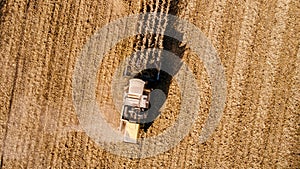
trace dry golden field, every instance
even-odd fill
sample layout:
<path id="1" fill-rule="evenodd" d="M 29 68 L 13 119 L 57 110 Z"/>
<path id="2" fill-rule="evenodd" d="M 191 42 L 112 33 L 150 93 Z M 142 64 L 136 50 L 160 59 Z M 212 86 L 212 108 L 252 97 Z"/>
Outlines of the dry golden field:
<path id="1" fill-rule="evenodd" d="M 193 72 L 198 86 L 201 99 L 198 116 L 195 123 L 183 140 L 173 148 L 156 156 L 144 158 L 127 158 L 110 153 L 100 146 L 82 130 L 74 107 L 72 82 L 75 64 L 86 42 L 99 29 L 117 19 L 133 14 L 138 14 L 146 8 L 143 0 L 45 0 L 41 1 L 27 0 L 1 0 L 0 5 L 0 136 L 1 168 L 300 168 L 299 124 L 300 106 L 300 82 L 299 78 L 300 56 L 300 0 L 272 0 L 268 1 L 248 0 L 237 0 L 233 1 L 217 0 L 212 1 L 204 0 L 159 0 L 169 5 L 171 13 L 190 22 L 198 27 L 215 48 L 225 69 L 227 88 L 226 105 L 220 123 L 210 138 L 204 143 L 199 143 L 199 137 L 209 111 L 211 102 L 211 88 L 209 78 L 201 60 L 187 47 L 181 58 Z M 118 43 L 108 54 L 102 62 L 97 77 L 98 82 L 96 92 L 98 102 L 106 120 L 116 129 L 119 122 L 119 110 L 113 107 L 113 102 L 110 90 L 114 73 L 122 60 L 132 52 L 133 37 Z M 178 85 L 175 80 L 170 83 L 166 104 L 161 114 L 149 128 L 147 132 L 140 133 L 140 137 L 153 137 L 163 132 L 176 121 L 181 101 Z M 147 0 L 148 5 L 154 4 L 156 0 Z"/>

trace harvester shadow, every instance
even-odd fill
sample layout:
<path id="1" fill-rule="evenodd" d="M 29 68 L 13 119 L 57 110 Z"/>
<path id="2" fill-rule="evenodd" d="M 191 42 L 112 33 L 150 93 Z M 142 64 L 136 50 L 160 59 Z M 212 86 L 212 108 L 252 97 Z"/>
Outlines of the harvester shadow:
<path id="1" fill-rule="evenodd" d="M 181 67 L 182 63 L 182 58 L 185 50 L 185 46 L 181 46 L 181 42 L 175 39 L 165 36 L 164 35 L 163 40 L 164 45 L 162 49 L 168 51 L 174 55 L 168 55 L 160 56 L 163 58 L 161 63 L 161 67 L 168 67 L 166 72 L 164 69 L 158 70 L 154 68 L 148 69 L 143 70 L 133 77 L 138 78 L 146 81 L 145 89 L 150 89 L 155 92 L 151 92 L 150 99 L 150 105 L 149 107 L 147 121 L 144 123 L 143 128 L 145 132 L 150 128 L 156 118 L 161 114 L 160 110 L 166 101 L 173 78 L 177 73 Z M 163 95 L 158 92 L 159 91 L 163 92 Z M 156 75 L 160 75 L 158 79 Z M 173 57 L 179 57 L 177 58 L 171 58 Z"/>
<path id="2" fill-rule="evenodd" d="M 157 92 L 151 92 L 150 99 L 150 108 L 148 114 L 147 121 L 142 125 L 145 132 L 150 128 L 156 118 L 161 114 L 160 110 L 166 101 L 173 78 L 173 76 L 177 74 L 182 64 L 183 55 L 186 49 L 186 46 L 182 44 L 182 42 L 176 39 L 164 35 L 150 34 L 146 34 L 142 35 L 138 35 L 134 38 L 136 39 L 133 48 L 136 50 L 142 50 L 152 48 L 157 48 L 168 51 L 174 54 L 173 57 L 179 57 L 174 59 L 166 56 L 165 61 L 161 62 L 161 67 L 168 67 L 168 72 L 163 70 L 151 69 L 146 69 L 138 73 L 135 77 L 143 80 L 147 82 L 145 87 L 152 90 L 156 91 L 158 90 L 164 93 L 165 97 L 163 97 Z M 157 3 L 153 3 L 151 4 L 147 1 L 143 1 L 142 6 L 140 9 L 140 13 L 151 12 L 155 12 L 154 9 L 156 9 L 158 13 L 162 12 L 176 16 L 179 12 L 179 0 L 170 1 L 170 4 L 164 2 L 164 0 L 158 0 L 158 6 L 160 7 L 156 8 Z M 182 39 L 184 34 L 176 30 L 175 26 L 171 23 L 167 23 L 165 30 L 171 31 L 175 34 Z M 154 21 L 154 30 L 162 26 L 162 23 Z M 157 44 L 158 39 L 162 39 L 162 47 Z M 145 20 L 145 23 L 141 23 L 144 25 L 149 21 Z M 155 77 L 158 73 L 159 78 Z M 154 80 L 148 80 L 152 78 Z"/>

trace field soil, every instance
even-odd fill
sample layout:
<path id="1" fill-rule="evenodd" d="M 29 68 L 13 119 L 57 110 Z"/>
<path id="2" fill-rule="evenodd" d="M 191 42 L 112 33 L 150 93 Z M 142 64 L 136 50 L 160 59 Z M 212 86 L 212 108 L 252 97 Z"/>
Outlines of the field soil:
<path id="1" fill-rule="evenodd" d="M 1 168 L 296 168 L 300 167 L 299 144 L 300 82 L 299 78 L 300 56 L 300 0 L 272 0 L 267 2 L 254 0 L 244 1 L 205 0 L 159 1 L 169 7 L 170 13 L 186 20 L 198 27 L 215 48 L 224 67 L 227 85 L 226 105 L 221 120 L 215 131 L 205 143 L 199 143 L 199 137 L 209 113 L 212 97 L 210 79 L 203 63 L 195 53 L 187 46 L 182 54 L 182 60 L 194 74 L 201 98 L 199 108 L 198 116 L 187 135 L 182 141 L 166 152 L 148 158 L 128 158 L 117 155 L 105 150 L 80 127 L 79 118 L 75 110 L 73 99 L 73 76 L 76 62 L 89 38 L 104 26 L 115 20 L 129 15 L 152 10 L 155 0 L 144 1 L 140 0 L 89 0 L 79 1 L 75 0 L 65 1 L 4 0 L 0 2 L 0 142 Z M 112 89 L 116 84 L 114 80 L 116 72 L 122 61 L 134 51 L 135 36 L 121 41 L 108 52 L 100 64 L 97 76 L 96 99 L 104 118 L 113 129 L 118 129 L 120 117 L 120 103 L 116 104 Z M 139 137 L 144 138 L 154 137 L 162 133 L 174 124 L 178 117 L 182 100 L 181 90 L 176 80 L 172 79 L 168 85 L 167 99 L 160 114 L 147 130 L 139 132 Z M 109 43 L 110 39 L 102 39 L 103 42 Z M 124 91 L 117 91 L 119 97 Z M 113 29 L 110 33 L 118 34 Z"/>

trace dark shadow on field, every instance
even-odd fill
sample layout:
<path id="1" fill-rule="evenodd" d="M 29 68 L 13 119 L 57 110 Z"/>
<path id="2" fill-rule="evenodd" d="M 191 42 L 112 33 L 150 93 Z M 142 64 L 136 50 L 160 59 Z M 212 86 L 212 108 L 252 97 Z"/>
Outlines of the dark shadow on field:
<path id="1" fill-rule="evenodd" d="M 0 0 L 0 25 L 2 21 L 2 16 L 4 15 L 3 10 L 4 5 L 6 4 L 7 0 Z"/>
<path id="2" fill-rule="evenodd" d="M 4 6 L 7 1 L 8 0 L 0 0 L 0 12 L 1 10 Z"/>
<path id="3" fill-rule="evenodd" d="M 147 113 L 148 113 L 147 121 L 145 121 L 143 126 L 145 133 L 153 123 L 153 121 L 161 114 L 160 109 L 165 102 L 169 92 L 170 85 L 173 79 L 173 76 L 176 75 L 180 68 L 182 63 L 175 63 L 173 59 L 169 57 L 165 57 L 164 59 L 160 60 L 158 64 L 170 64 L 168 65 L 161 65 L 161 67 L 171 67 L 171 74 L 168 73 L 162 70 L 155 69 L 147 69 L 142 71 L 135 75 L 135 77 L 146 81 L 146 88 L 153 90 L 155 92 L 151 92 L 150 99 L 150 108 Z M 176 55 L 176 57 L 179 57 L 181 62 L 183 55 L 186 48 L 185 45 L 182 45 L 181 42 L 176 39 L 166 36 L 162 35 L 150 34 L 146 34 L 142 35 L 137 35 L 135 39 L 134 47 L 135 51 L 152 48 L 155 50 L 155 48 L 166 50 Z M 178 14 L 178 6 L 179 0 L 171 1 L 169 11 L 166 13 L 174 15 Z M 155 4 L 148 4 L 144 1 L 140 13 L 151 12 L 156 7 Z M 177 31 L 174 25 L 167 23 L 166 30 L 170 30 L 180 37 L 184 35 Z M 166 9 L 168 5 L 161 0 L 159 0 L 159 7 L 157 12 L 163 11 L 162 8 Z M 154 30 L 162 26 L 160 22 L 154 22 Z M 155 91 L 159 90 L 162 91 L 165 95 L 163 98 L 161 93 Z M 160 46 L 156 41 L 162 41 L 162 46 Z M 148 22 L 147 19 L 143 18 L 144 22 Z M 158 80 L 157 75 L 160 75 Z M 158 57 L 153 55 L 152 57 Z M 141 23 L 146 24 L 148 23 Z"/>

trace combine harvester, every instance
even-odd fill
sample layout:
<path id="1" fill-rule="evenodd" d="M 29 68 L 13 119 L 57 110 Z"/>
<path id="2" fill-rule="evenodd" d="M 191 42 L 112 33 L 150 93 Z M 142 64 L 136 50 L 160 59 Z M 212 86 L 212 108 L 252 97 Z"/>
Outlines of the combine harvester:
<path id="1" fill-rule="evenodd" d="M 140 129 L 140 125 L 143 125 L 140 120 L 147 118 L 147 114 L 146 111 L 148 110 L 149 106 L 150 94 L 150 90 L 145 89 L 145 83 L 142 79 L 134 78 L 129 80 L 129 86 L 127 94 L 126 92 L 124 98 L 124 103 L 122 108 L 121 117 L 120 130 L 125 132 L 124 133 L 124 142 L 133 143 L 137 143 L 137 139 L 139 130 Z"/>

